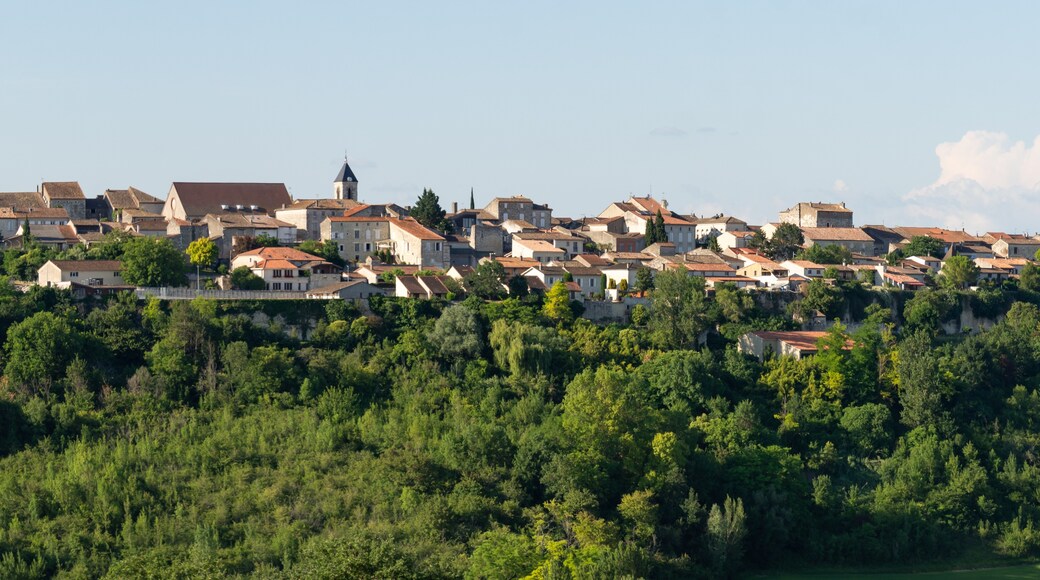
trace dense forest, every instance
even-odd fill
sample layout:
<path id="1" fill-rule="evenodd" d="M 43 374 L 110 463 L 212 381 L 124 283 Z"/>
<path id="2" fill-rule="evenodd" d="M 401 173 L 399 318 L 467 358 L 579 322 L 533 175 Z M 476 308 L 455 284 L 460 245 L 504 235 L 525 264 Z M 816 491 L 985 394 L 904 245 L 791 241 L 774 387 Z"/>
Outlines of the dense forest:
<path id="1" fill-rule="evenodd" d="M 814 283 L 792 309 L 854 314 L 857 326 L 834 325 L 814 358 L 757 360 L 738 353 L 735 338 L 749 329 L 793 329 L 789 316 L 767 313 L 748 294 L 723 286 L 707 297 L 702 280 L 668 272 L 657 275 L 649 308 L 636 307 L 631 325 L 595 325 L 555 297 L 447 302 L 373 298 L 365 312 L 344 301 L 263 303 L 137 300 L 126 294 L 95 302 L 75 302 L 64 292 L 39 287 L 23 293 L 0 283 L 0 336 L 4 336 L 0 406 L 0 578 L 213 578 L 253 576 L 263 578 L 712 578 L 809 564 L 839 566 L 933 562 L 970 552 L 1012 559 L 1040 553 L 1040 314 L 1035 293 L 1009 288 L 966 294 L 951 289 L 919 291 L 911 297 L 867 290 L 855 283 Z M 941 324 L 966 304 L 1001 321 L 986 332 L 944 336 Z M 305 341 L 253 313 L 262 309 L 284 321 L 307 315 L 321 320 Z"/>

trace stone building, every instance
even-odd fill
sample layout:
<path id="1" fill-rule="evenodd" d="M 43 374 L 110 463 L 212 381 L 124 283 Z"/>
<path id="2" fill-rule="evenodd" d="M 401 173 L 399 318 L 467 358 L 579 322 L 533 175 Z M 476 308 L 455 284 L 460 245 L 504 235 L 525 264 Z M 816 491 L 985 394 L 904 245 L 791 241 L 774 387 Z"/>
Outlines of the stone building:
<path id="1" fill-rule="evenodd" d="M 839 203 L 803 202 L 780 212 L 778 220 L 782 223 L 791 223 L 801 227 L 819 228 L 826 227 L 835 227 L 850 228 L 854 227 L 853 220 L 853 212 L 845 206 L 844 202 Z"/>

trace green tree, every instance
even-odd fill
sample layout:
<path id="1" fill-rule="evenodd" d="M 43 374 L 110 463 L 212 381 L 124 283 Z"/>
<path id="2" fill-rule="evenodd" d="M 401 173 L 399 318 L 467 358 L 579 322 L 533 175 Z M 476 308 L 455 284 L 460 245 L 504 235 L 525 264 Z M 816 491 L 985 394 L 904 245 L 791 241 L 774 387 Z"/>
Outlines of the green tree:
<path id="1" fill-rule="evenodd" d="M 659 208 L 654 219 L 654 227 L 656 234 L 656 242 L 665 243 L 669 241 L 669 240 L 663 216 L 661 211 Z"/>
<path id="2" fill-rule="evenodd" d="M 979 272 L 979 268 L 971 259 L 966 256 L 953 256 L 944 261 L 939 277 L 940 281 L 944 286 L 956 289 L 962 289 L 974 285 L 978 282 Z"/>
<path id="3" fill-rule="evenodd" d="M 447 231 L 448 227 L 448 223 L 445 219 L 446 213 L 439 203 L 439 197 L 429 188 L 423 190 L 416 203 L 411 209 L 410 216 L 426 227 L 440 231 Z"/>
<path id="4" fill-rule="evenodd" d="M 742 560 L 743 554 L 743 541 L 746 535 L 746 517 L 743 502 L 740 498 L 734 499 L 727 496 L 722 506 L 714 504 L 709 513 L 707 521 L 707 530 L 708 548 L 712 561 L 713 567 L 717 574 L 729 577 L 734 575 Z"/>
<path id="5" fill-rule="evenodd" d="M 1019 285 L 1022 289 L 1034 292 L 1040 291 L 1040 267 L 1031 262 L 1026 264 L 1021 273 L 1020 278 Z"/>
<path id="6" fill-rule="evenodd" d="M 568 323 L 573 321 L 574 315 L 570 302 L 569 290 L 564 282 L 558 281 L 551 287 L 546 296 L 542 311 L 547 318 L 558 323 Z"/>
<path id="7" fill-rule="evenodd" d="M 936 426 L 944 416 L 944 401 L 950 393 L 949 385 L 944 382 L 942 374 L 939 370 L 939 360 L 933 347 L 930 336 L 923 332 L 916 332 L 908 337 L 900 344 L 897 370 L 898 374 L 899 398 L 902 408 L 900 420 L 903 424 L 910 428 L 928 425 Z"/>
<path id="8" fill-rule="evenodd" d="M 722 250 L 718 242 L 717 236 L 710 236 L 708 240 L 707 247 L 710 251 L 721 254 Z"/>
<path id="9" fill-rule="evenodd" d="M 654 270 L 644 266 L 639 268 L 636 273 L 635 288 L 636 292 L 645 293 L 654 288 L 655 284 Z"/>
<path id="10" fill-rule="evenodd" d="M 508 276 L 502 264 L 494 260 L 485 260 L 479 264 L 470 275 L 464 278 L 464 286 L 469 293 L 487 300 L 495 300 L 505 297 L 506 291 L 502 286 L 508 282 Z"/>
<path id="11" fill-rule="evenodd" d="M 252 247 L 251 249 L 269 247 L 277 247 L 281 245 L 276 237 L 266 234 L 260 234 L 252 239 Z"/>
<path id="12" fill-rule="evenodd" d="M 7 357 L 5 372 L 6 379 L 20 392 L 27 394 L 46 393 L 60 379 L 74 356 L 81 352 L 83 341 L 81 334 L 70 325 L 69 321 L 50 312 L 39 312 L 9 328 L 6 345 Z"/>
<path id="13" fill-rule="evenodd" d="M 897 259 L 914 256 L 942 258 L 945 252 L 944 244 L 940 240 L 927 236 L 913 236 L 907 244 L 895 252 Z"/>
<path id="14" fill-rule="evenodd" d="M 168 286 L 183 286 L 186 282 L 185 269 L 186 263 L 185 256 L 168 240 L 142 236 L 127 241 L 122 259 L 122 277 L 125 282 L 132 285 L 153 287 Z"/>
<path id="15" fill-rule="evenodd" d="M 200 270 L 203 266 L 208 267 L 212 266 L 216 261 L 218 256 L 218 248 L 209 237 L 202 237 L 190 243 L 186 251 L 190 262 L 197 267 L 197 290 L 200 282 Z"/>
<path id="16" fill-rule="evenodd" d="M 843 246 L 835 244 L 831 245 L 814 244 L 808 248 L 801 250 L 798 255 L 799 259 L 811 261 L 818 264 L 847 264 L 852 262 L 852 252 Z"/>
<path id="17" fill-rule="evenodd" d="M 664 348 L 688 348 L 694 345 L 700 333 L 705 327 L 705 282 L 703 278 L 689 275 L 683 270 L 668 270 L 658 274 L 655 280 L 655 288 L 651 295 L 650 320 L 651 335 L 654 342 Z"/>
<path id="18" fill-rule="evenodd" d="M 331 263 L 341 266 L 345 266 L 345 261 L 339 254 L 336 242 L 332 239 L 323 241 L 315 240 L 306 240 L 298 246 L 299 250 L 322 258 Z"/>
<path id="19" fill-rule="evenodd" d="M 447 360 L 455 363 L 459 363 L 480 358 L 484 348 L 484 339 L 480 319 L 474 311 L 465 305 L 459 304 L 445 309 L 435 324 L 433 329 L 429 336 L 430 343 L 436 347 L 442 357 Z"/>
<path id="20" fill-rule="evenodd" d="M 231 271 L 230 278 L 232 288 L 238 290 L 261 290 L 265 289 L 266 285 L 265 281 L 260 277 L 254 274 L 248 266 L 240 266 Z"/>
<path id="21" fill-rule="evenodd" d="M 765 253 L 771 259 L 777 261 L 782 261 L 791 259 L 798 253 L 801 247 L 804 242 L 804 238 L 801 230 L 797 225 L 790 223 L 781 223 L 774 232 L 765 247 Z"/>
<path id="22" fill-rule="evenodd" d="M 472 210 L 475 210 L 475 203 L 474 190 L 471 186 L 470 203 L 470 207 L 468 207 Z"/>

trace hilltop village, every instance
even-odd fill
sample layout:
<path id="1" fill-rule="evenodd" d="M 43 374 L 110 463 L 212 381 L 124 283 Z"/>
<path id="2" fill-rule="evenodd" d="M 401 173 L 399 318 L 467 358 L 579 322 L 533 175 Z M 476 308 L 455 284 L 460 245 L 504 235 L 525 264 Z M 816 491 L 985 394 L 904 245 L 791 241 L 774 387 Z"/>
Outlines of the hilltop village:
<path id="1" fill-rule="evenodd" d="M 524 196 L 496 197 L 479 207 L 471 191 L 468 207 L 442 208 L 436 194 L 425 190 L 413 206 L 359 201 L 359 179 L 346 161 L 333 182 L 332 198 L 293 199 L 283 183 L 215 183 L 173 182 L 164 200 L 132 187 L 108 190 L 89 199 L 77 182 L 44 182 L 32 192 L 0 192 L 0 232 L 8 252 L 4 268 L 25 287 L 32 284 L 70 289 L 77 298 L 133 290 L 140 296 L 233 298 L 247 296 L 258 299 L 367 299 L 376 294 L 416 299 L 455 298 L 482 284 L 482 295 L 546 293 L 558 285 L 571 301 L 610 303 L 613 307 L 588 310 L 593 315 L 627 317 L 634 305 L 643 303 L 657 273 L 675 269 L 702 278 L 708 293 L 723 284 L 749 292 L 803 292 L 810 281 L 856 281 L 866 286 L 912 291 L 944 283 L 962 289 L 1018 282 L 1040 248 L 1040 238 L 999 232 L 976 235 L 934 227 L 856 226 L 853 211 L 842 202 L 799 202 L 779 212 L 776 222 L 753 226 L 737 216 L 678 214 L 664 201 L 648 196 L 610 202 L 593 217 L 572 218 L 554 215 L 551 207 Z M 146 237 L 160 249 L 179 254 L 182 261 L 154 259 L 146 274 L 131 275 L 120 259 L 106 259 L 105 245 Z"/>

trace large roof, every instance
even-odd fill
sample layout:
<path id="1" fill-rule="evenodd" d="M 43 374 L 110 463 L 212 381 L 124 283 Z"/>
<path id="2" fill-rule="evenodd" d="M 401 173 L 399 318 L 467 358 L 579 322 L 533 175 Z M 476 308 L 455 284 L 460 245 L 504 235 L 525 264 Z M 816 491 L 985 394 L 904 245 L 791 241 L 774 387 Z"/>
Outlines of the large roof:
<path id="1" fill-rule="evenodd" d="M 176 191 L 187 216 L 198 216 L 225 211 L 221 206 L 243 206 L 250 209 L 254 205 L 260 210 L 271 214 L 275 210 L 293 203 L 284 183 L 213 183 L 191 182 L 174 182 L 171 189 Z"/>
<path id="2" fill-rule="evenodd" d="M 37 192 L 0 192 L 0 207 L 7 207 L 12 208 L 16 211 L 24 211 L 30 208 L 45 208 L 46 204 L 41 194 Z"/>
<path id="3" fill-rule="evenodd" d="M 277 259 L 295 261 L 325 261 L 320 257 L 292 248 L 280 247 L 262 247 L 237 254 L 237 257 L 250 256 L 257 256 L 264 259 L 270 260 Z"/>
<path id="4" fill-rule="evenodd" d="M 808 227 L 801 228 L 805 239 L 824 241 L 852 241 L 873 242 L 874 238 L 859 228 L 829 227 L 816 228 Z"/>
<path id="5" fill-rule="evenodd" d="M 45 196 L 51 199 L 85 199 L 84 194 L 78 182 L 73 181 L 69 182 L 43 182 L 43 191 Z"/>
<path id="6" fill-rule="evenodd" d="M 319 199 L 300 199 L 283 209 L 295 210 L 302 209 L 329 210 L 347 210 L 361 206 L 356 200 L 342 199 L 321 198 Z"/>
<path id="7" fill-rule="evenodd" d="M 388 218 L 388 223 L 399 228 L 409 234 L 422 240 L 445 240 L 442 236 L 424 226 L 415 220 L 410 218 L 404 219 Z"/>
<path id="8" fill-rule="evenodd" d="M 121 270 L 122 266 L 121 262 L 116 260 L 50 260 L 61 270 L 106 271 L 117 271 Z"/>

